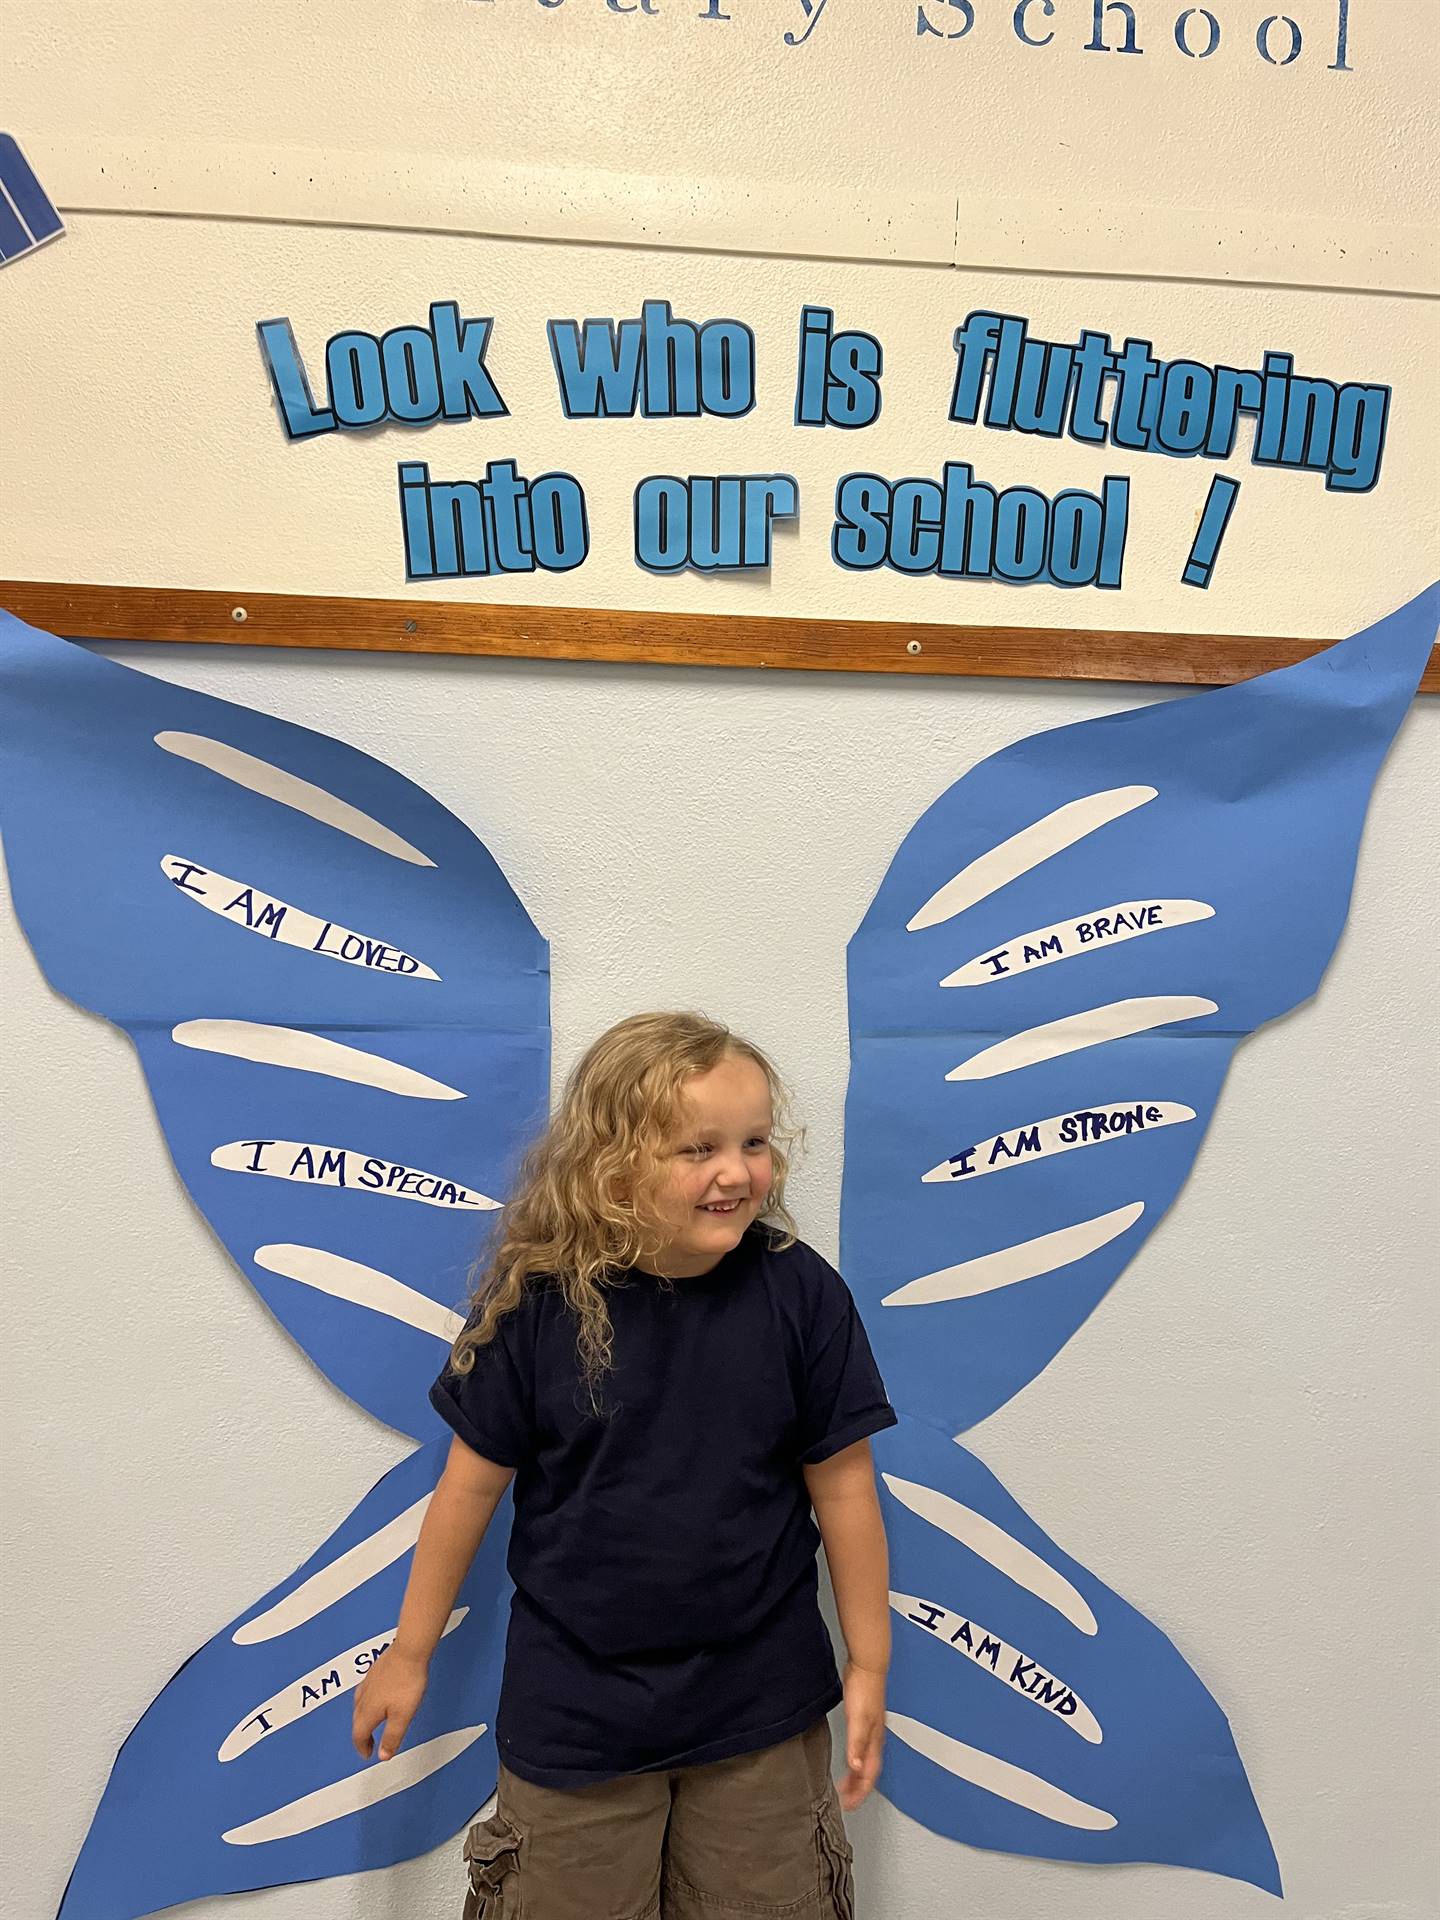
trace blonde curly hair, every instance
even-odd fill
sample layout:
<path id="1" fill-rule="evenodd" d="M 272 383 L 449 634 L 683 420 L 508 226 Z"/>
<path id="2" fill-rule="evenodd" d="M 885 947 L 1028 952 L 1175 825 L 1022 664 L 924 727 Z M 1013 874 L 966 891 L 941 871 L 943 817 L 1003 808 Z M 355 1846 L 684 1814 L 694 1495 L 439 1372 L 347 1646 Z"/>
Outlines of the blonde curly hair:
<path id="1" fill-rule="evenodd" d="M 730 1057 L 749 1059 L 764 1073 L 772 1100 L 772 1183 L 760 1221 L 775 1231 L 777 1247 L 795 1243 L 795 1225 L 783 1200 L 786 1177 L 804 1131 L 792 1121 L 788 1091 L 771 1061 L 759 1047 L 698 1012 L 656 1012 L 633 1015 L 599 1035 L 572 1070 L 553 1118 L 522 1161 L 514 1189 L 499 1216 L 493 1244 L 476 1264 L 466 1326 L 451 1348 L 450 1369 L 460 1376 L 472 1371 L 476 1349 L 493 1340 L 499 1320 L 519 1306 L 529 1280 L 541 1277 L 558 1285 L 577 1322 L 577 1351 L 593 1407 L 599 1380 L 613 1362 L 613 1332 L 604 1291 L 606 1280 L 656 1254 L 667 1234 L 657 1200 L 664 1173 L 663 1151 L 679 1120 L 684 1083 Z"/>

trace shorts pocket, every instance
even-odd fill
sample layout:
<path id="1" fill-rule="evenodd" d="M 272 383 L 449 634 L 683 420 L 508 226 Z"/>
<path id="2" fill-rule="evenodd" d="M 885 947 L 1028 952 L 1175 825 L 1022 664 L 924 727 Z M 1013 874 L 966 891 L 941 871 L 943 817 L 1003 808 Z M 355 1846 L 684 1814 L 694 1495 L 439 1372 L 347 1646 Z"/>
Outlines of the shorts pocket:
<path id="1" fill-rule="evenodd" d="M 821 1914 L 824 1920 L 855 1920 L 855 1900 L 853 1882 L 853 1851 L 846 1832 L 837 1795 L 833 1786 L 815 1808 L 816 1832 L 820 1866 Z"/>
<path id="2" fill-rule="evenodd" d="M 471 1825 L 462 1847 L 470 1882 L 462 1920 L 520 1920 L 519 1869 L 520 1831 L 507 1816 L 498 1812 L 488 1820 Z"/>

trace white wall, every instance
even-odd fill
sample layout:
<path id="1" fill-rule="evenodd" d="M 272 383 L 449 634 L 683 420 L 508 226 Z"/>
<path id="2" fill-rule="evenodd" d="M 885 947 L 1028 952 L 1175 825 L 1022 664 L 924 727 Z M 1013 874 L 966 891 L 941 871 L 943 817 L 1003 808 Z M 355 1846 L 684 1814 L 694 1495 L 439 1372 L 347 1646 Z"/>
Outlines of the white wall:
<path id="1" fill-rule="evenodd" d="M 1434 1709 L 1425 1685 L 1437 1568 L 1433 1522 L 1436 1209 L 1426 1150 L 1437 1117 L 1432 1066 L 1433 844 L 1440 712 L 1429 704 L 1411 715 L 1375 797 L 1349 930 L 1319 1000 L 1242 1048 L 1198 1165 L 1172 1215 L 1050 1370 L 976 1434 L 977 1449 L 1047 1531 L 1168 1631 L 1230 1714 L 1300 1920 L 1434 1920 Z M 6 1745 L 9 1917 L 47 1920 L 119 1740 L 192 1649 L 301 1560 L 406 1446 L 332 1391 L 265 1313 L 181 1193 L 127 1042 L 49 993 L 9 916 L 3 922 L 9 1284 L 5 1291 L 5 1406 L 25 1445 L 8 1451 L 10 1694 Z M 773 1048 L 795 1082 L 814 1142 L 797 1194 L 807 1234 L 834 1256 L 845 1049 L 843 947 L 896 843 L 922 806 L 967 764 L 1024 732 L 1132 703 L 1114 689 L 746 674 L 124 648 L 121 659 L 332 732 L 401 766 L 482 831 L 553 946 L 557 1069 L 611 1018 L 643 1005 L 701 1004 Z M 1238 1920 L 1267 1911 L 1267 1895 L 1207 1876 L 1157 1868 L 1091 1869 L 978 1853 L 932 1835 L 876 1797 L 853 1819 L 862 1910 L 877 1919 Z M 457 1858 L 444 1852 L 388 1873 L 255 1895 L 256 1913 L 307 1920 L 382 1920 L 455 1910 Z"/>
<path id="2" fill-rule="evenodd" d="M 1353 10 L 1354 75 L 1209 62 L 1104 79 L 1076 53 L 1024 86 L 1024 139 L 1004 134 L 1050 222 L 1016 223 L 1003 167 L 971 186 L 984 245 L 961 249 L 942 133 L 966 105 L 982 153 L 1018 83 L 993 44 L 981 91 L 925 79 L 915 48 L 808 68 L 804 89 L 750 49 L 727 91 L 673 25 L 648 69 L 599 36 L 649 29 L 573 5 L 538 19 L 495 0 L 496 57 L 470 69 L 450 13 L 364 4 L 351 92 L 318 8 L 206 16 L 157 7 L 19 9 L 17 131 L 72 216 L 68 237 L 0 275 L 0 416 L 17 473 L 0 530 L 0 573 L 35 578 L 403 596 L 393 463 L 414 453 L 455 478 L 502 454 L 579 473 L 591 494 L 595 553 L 578 575 L 409 589 L 454 598 L 1340 636 L 1402 601 L 1434 574 L 1433 310 L 1365 286 L 1411 286 L 1424 51 L 1406 57 L 1394 6 Z M 1230 1714 L 1300 1920 L 1435 1920 L 1432 1496 L 1436 1371 L 1433 978 L 1439 708 L 1423 702 L 1408 719 L 1373 803 L 1349 929 L 1318 1001 L 1243 1047 L 1199 1163 L 1173 1214 L 1052 1368 L 977 1434 L 977 1449 L 1049 1533 L 1168 1632 Z M 127 1043 L 49 993 L 9 914 L 0 919 L 8 1284 L 2 1309 L 8 1518 L 5 1920 L 48 1920 L 122 1737 L 187 1654 L 297 1563 L 406 1446 L 327 1386 L 263 1311 L 180 1191 Z M 814 1141 L 796 1192 L 808 1237 L 835 1252 L 845 1072 L 844 944 L 916 813 L 976 759 L 1026 733 L 1155 697 L 1148 689 L 124 647 L 127 662 L 349 739 L 425 785 L 485 837 L 553 946 L 557 1071 L 608 1021 L 641 1005 L 700 1004 L 773 1048 L 795 1083 Z M 1383 483 L 1347 500 L 1307 475 L 1250 469 L 1208 594 L 1177 581 L 1207 479 L 1191 461 L 1132 460 L 1137 516 L 1124 594 L 1103 596 L 840 574 L 825 557 L 830 490 L 856 448 L 789 428 L 796 310 L 809 299 L 886 340 L 886 410 L 862 458 L 888 474 L 935 472 L 957 443 L 945 420 L 952 326 L 978 304 L 1027 313 L 1056 339 L 1085 323 L 1153 335 L 1162 349 L 1243 364 L 1280 345 L 1306 370 L 1395 385 Z M 253 323 L 285 312 L 307 349 L 347 324 L 383 331 L 447 296 L 498 319 L 493 355 L 513 411 L 506 423 L 284 443 L 271 409 Z M 876 1920 L 1242 1920 L 1269 1907 L 1253 1888 L 1161 1868 L 1086 1869 L 974 1852 L 928 1833 L 875 1796 L 854 1819 L 861 1910 Z M 776 376 L 744 423 L 563 423 L 542 347 L 547 316 L 629 312 L 656 293 L 697 314 L 747 317 Z M 644 472 L 790 469 L 806 503 L 768 581 L 653 580 L 628 558 L 629 489 Z M 458 1910 L 458 1858 L 445 1851 L 386 1873 L 267 1892 L 246 1903 L 269 1920 L 389 1920 Z M 1106 455 L 992 434 L 971 450 L 996 482 L 1095 485 Z M 1079 152 L 1083 233 L 1049 190 L 1065 151 Z M 696 253 L 752 235 L 808 261 Z M 296 224 L 316 155 L 328 166 L 318 228 Z M 1348 142 L 1343 192 L 1319 162 Z M 694 101 L 725 99 L 701 138 Z M 519 57 L 543 28 L 546 63 Z"/>

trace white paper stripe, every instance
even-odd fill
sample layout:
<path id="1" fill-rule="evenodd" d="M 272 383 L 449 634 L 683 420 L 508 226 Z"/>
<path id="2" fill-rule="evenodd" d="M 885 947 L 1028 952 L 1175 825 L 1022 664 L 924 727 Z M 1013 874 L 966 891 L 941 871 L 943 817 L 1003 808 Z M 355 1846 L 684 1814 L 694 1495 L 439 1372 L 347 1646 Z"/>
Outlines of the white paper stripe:
<path id="1" fill-rule="evenodd" d="M 211 1151 L 211 1164 L 217 1168 L 249 1176 L 276 1178 L 320 1187 L 388 1196 L 442 1208 L 466 1210 L 497 1210 L 502 1203 L 449 1178 L 357 1150 L 322 1142 L 254 1138 L 223 1143 Z"/>
<path id="2" fill-rule="evenodd" d="M 908 931 L 917 931 L 943 923 L 1098 829 L 1158 796 L 1156 788 L 1138 785 L 1099 792 L 1068 802 L 974 859 L 927 900 L 906 925 Z"/>
<path id="3" fill-rule="evenodd" d="M 1215 917 L 1213 905 L 1189 899 L 1163 898 L 1116 903 L 1061 922 L 1014 936 L 978 955 L 938 981 L 945 988 L 979 986 L 1083 954 L 1099 952 L 1137 937 Z"/>
<path id="4" fill-rule="evenodd" d="M 172 1040 L 187 1047 L 281 1068 L 314 1073 L 407 1097 L 450 1101 L 465 1098 L 465 1093 L 421 1072 L 377 1054 L 301 1029 L 232 1019 L 196 1019 L 178 1023 L 172 1030 Z"/>
<path id="5" fill-rule="evenodd" d="M 910 1747 L 955 1776 L 1052 1821 L 1073 1828 L 1102 1833 L 1119 1824 L 1112 1814 L 1077 1798 L 1047 1780 L 997 1756 L 954 1739 L 913 1718 L 893 1712 L 886 1715 L 886 1726 Z"/>
<path id="6" fill-rule="evenodd" d="M 271 895 L 249 883 L 238 881 L 180 856 L 165 855 L 159 865 L 176 890 L 229 923 L 281 944 L 396 977 L 439 981 L 438 973 L 413 955 L 378 937 L 359 933 Z"/>
<path id="7" fill-rule="evenodd" d="M 290 1243 L 273 1243 L 257 1248 L 254 1255 L 256 1264 L 270 1272 L 399 1321 L 451 1345 L 465 1325 L 464 1317 L 388 1274 L 322 1248 Z"/>
<path id="8" fill-rule="evenodd" d="M 201 766 L 254 793 L 287 806 L 407 863 L 433 869 L 435 862 L 386 825 L 326 789 L 220 740 L 184 731 L 164 731 L 154 735 L 155 743 L 168 753 Z"/>
<path id="9" fill-rule="evenodd" d="M 897 1500 L 930 1524 L 951 1536 L 1071 1622 L 1081 1632 L 1094 1636 L 1099 1626 L 1087 1601 L 1073 1584 L 1039 1555 L 983 1515 L 931 1487 L 882 1473 L 885 1485 Z"/>
<path id="10" fill-rule="evenodd" d="M 248 1751 L 259 1742 L 341 1695 L 354 1691 L 374 1663 L 393 1640 L 396 1628 L 392 1626 L 358 1643 L 292 1680 L 288 1685 L 251 1709 L 231 1730 L 217 1752 L 217 1760 L 225 1764 Z M 451 1612 L 440 1637 L 448 1637 L 462 1622 L 470 1609 L 462 1607 Z"/>
<path id="11" fill-rule="evenodd" d="M 1121 1000 L 1081 1011 L 1022 1031 L 979 1051 L 945 1075 L 949 1082 L 985 1079 L 1181 1021 L 1201 1018 L 1219 1011 L 1216 1002 L 1198 996 L 1153 996 Z"/>
<path id="12" fill-rule="evenodd" d="M 882 1306 L 915 1306 L 971 1297 L 1043 1275 L 1080 1260 L 1125 1232 L 1144 1212 L 1144 1202 L 1135 1202 L 1100 1215 L 931 1273 L 912 1280 L 883 1298 Z"/>
<path id="13" fill-rule="evenodd" d="M 1193 1121 L 1197 1113 L 1180 1102 L 1138 1101 L 1106 1103 L 1094 1108 L 1082 1108 L 1017 1127 L 976 1143 L 921 1174 L 922 1183 L 961 1182 L 998 1171 L 1031 1164 L 1052 1156 Z"/>
<path id="14" fill-rule="evenodd" d="M 485 1723 L 453 1731 L 411 1749 L 403 1748 L 388 1761 L 363 1763 L 363 1770 L 313 1791 L 243 1825 L 223 1832 L 222 1839 L 232 1845 L 249 1846 L 296 1836 L 376 1804 L 428 1778 L 473 1745 L 488 1730 Z"/>
<path id="15" fill-rule="evenodd" d="M 277 1638 L 314 1618 L 411 1551 L 417 1539 L 432 1495 L 428 1493 L 376 1531 L 315 1572 L 267 1610 L 239 1626 L 232 1635 L 233 1644 L 253 1645 Z"/>
<path id="16" fill-rule="evenodd" d="M 998 1638 L 972 1618 L 922 1598 L 892 1591 L 889 1595 L 891 1608 L 910 1624 L 996 1679 L 1095 1746 L 1103 1741 L 1103 1732 L 1093 1712 L 1067 1683 L 1014 1646 Z"/>

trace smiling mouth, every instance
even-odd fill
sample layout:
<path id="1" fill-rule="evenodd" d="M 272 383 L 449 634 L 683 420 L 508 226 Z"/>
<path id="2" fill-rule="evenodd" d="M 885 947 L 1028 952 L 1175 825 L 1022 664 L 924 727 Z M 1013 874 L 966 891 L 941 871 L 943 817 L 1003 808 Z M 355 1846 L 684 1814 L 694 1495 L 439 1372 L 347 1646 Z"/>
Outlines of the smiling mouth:
<path id="1" fill-rule="evenodd" d="M 707 1203 L 700 1206 L 699 1210 L 722 1217 L 732 1214 L 740 1207 L 741 1202 L 737 1200 L 729 1203 Z"/>

